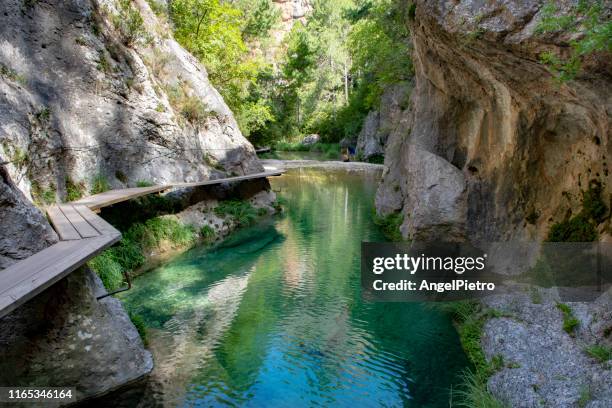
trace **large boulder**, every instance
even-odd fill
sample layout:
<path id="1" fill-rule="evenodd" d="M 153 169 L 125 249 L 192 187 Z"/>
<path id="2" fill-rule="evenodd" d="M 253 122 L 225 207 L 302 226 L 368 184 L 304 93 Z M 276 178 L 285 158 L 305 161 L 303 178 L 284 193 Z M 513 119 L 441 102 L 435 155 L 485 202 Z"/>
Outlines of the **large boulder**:
<path id="1" fill-rule="evenodd" d="M 56 242 L 59 238 L 47 222 L 45 217 L 41 211 L 29 203 L 23 194 L 14 184 L 4 166 L 0 166 L 0 217 L 1 221 L 0 226 L 0 270 L 6 268 L 20 260 L 24 259 Z"/>

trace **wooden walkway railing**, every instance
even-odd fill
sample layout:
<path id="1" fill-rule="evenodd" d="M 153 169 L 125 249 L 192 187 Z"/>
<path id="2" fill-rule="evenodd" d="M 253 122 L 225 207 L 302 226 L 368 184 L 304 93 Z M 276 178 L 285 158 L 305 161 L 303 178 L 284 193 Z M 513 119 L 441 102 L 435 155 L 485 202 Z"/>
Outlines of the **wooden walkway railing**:
<path id="1" fill-rule="evenodd" d="M 0 271 L 0 317 L 4 316 L 40 293 L 121 239 L 121 233 L 93 212 L 107 206 L 138 197 L 174 188 L 184 188 L 235 182 L 281 175 L 285 170 L 269 170 L 264 172 L 234 177 L 190 183 L 178 183 L 148 187 L 113 190 L 87 197 L 70 203 L 54 205 L 47 208 L 47 214 L 60 239 L 59 242 L 5 269 Z"/>

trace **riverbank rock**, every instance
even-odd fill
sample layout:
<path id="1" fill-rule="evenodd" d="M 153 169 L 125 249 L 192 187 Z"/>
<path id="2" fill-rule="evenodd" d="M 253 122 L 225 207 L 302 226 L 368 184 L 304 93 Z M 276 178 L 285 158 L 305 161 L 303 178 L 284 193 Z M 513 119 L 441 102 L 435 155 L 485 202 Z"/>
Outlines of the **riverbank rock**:
<path id="1" fill-rule="evenodd" d="M 232 114 L 220 95 L 209 82 L 205 68 L 171 37 L 163 34 L 173 30 L 164 23 L 159 21 L 144 1 L 131 2 L 127 10 L 114 0 L 25 2 L 13 0 L 0 4 L 3 21 L 0 31 L 0 63 L 2 67 L 0 78 L 0 157 L 9 163 L 7 168 L 11 177 L 26 195 L 45 200 L 87 193 L 94 187 L 107 184 L 116 188 L 135 185 L 139 180 L 155 183 L 204 180 L 215 174 L 244 174 L 262 170 L 252 146 L 242 135 Z M 129 12 L 140 13 L 144 21 L 142 27 L 130 32 L 120 24 Z"/>
<path id="2" fill-rule="evenodd" d="M 81 268 L 13 312 L 0 320 L 0 383 L 4 386 L 76 386 L 78 400 L 100 396 L 129 384 L 143 380 L 153 367 L 152 355 L 144 348 L 138 333 L 120 302 L 111 297 L 98 301 L 95 297 L 107 293 L 97 275 L 86 268 Z"/>
<path id="3" fill-rule="evenodd" d="M 483 329 L 482 346 L 488 360 L 495 358 L 503 360 L 504 364 L 488 381 L 488 388 L 497 397 L 513 407 L 568 407 L 572 406 L 607 407 L 612 405 L 612 368 L 609 363 L 599 361 L 586 353 L 587 347 L 597 344 L 612 345 L 612 341 L 603 334 L 605 330 L 612 327 L 612 316 L 609 312 L 612 301 L 609 294 L 602 296 L 598 301 L 590 303 L 574 302 L 567 304 L 579 322 L 575 332 L 567 333 L 563 328 L 563 315 L 557 306 L 559 299 L 554 290 L 539 288 L 537 297 L 531 292 L 495 296 L 485 299 L 484 303 L 505 316 L 488 320 Z"/>
<path id="4" fill-rule="evenodd" d="M 410 105 L 398 118 L 405 123 L 400 132 L 391 132 L 385 151 L 385 174 L 377 195 L 377 209 L 383 214 L 400 211 L 405 214 L 403 236 L 443 234 L 449 223 L 463 229 L 465 235 L 478 240 L 492 240 L 513 237 L 542 238 L 552 224 L 580 211 L 582 194 L 593 178 L 602 184 L 604 201 L 609 199 L 611 176 L 607 168 L 610 156 L 610 113 L 612 109 L 610 72 L 604 56 L 595 55 L 583 64 L 583 69 L 574 80 L 561 84 L 556 82 L 546 66 L 539 62 L 540 53 L 550 51 L 565 55 L 572 33 L 537 34 L 536 30 L 546 1 L 460 1 L 415 1 L 415 13 L 406 15 L 413 41 L 413 58 L 415 70 L 415 87 L 411 94 Z M 457 213 L 441 214 L 448 217 L 445 223 L 425 212 L 414 212 L 415 205 L 427 203 L 429 193 L 410 177 L 418 166 L 421 173 L 438 172 L 440 159 L 462 174 L 465 188 L 461 194 L 453 195 L 454 207 L 465 207 L 460 219 L 456 218 Z M 436 156 L 438 160 L 423 161 L 410 155 L 413 145 Z M 573 2 L 559 2 L 563 12 L 567 12 Z M 444 187 L 456 191 L 457 187 L 452 183 Z"/>
<path id="5" fill-rule="evenodd" d="M 302 145 L 309 146 L 319 142 L 320 140 L 320 136 L 317 134 L 310 134 L 303 138 L 302 142 L 301 143 Z"/>

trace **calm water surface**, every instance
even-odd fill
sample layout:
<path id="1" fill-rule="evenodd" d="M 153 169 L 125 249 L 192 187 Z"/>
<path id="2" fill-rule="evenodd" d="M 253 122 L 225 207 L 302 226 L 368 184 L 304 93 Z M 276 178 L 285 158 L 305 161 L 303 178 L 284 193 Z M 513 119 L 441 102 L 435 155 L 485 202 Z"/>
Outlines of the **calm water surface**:
<path id="1" fill-rule="evenodd" d="M 261 224 L 241 231 L 216 249 L 196 248 L 136 280 L 134 289 L 121 297 L 127 308 L 142 315 L 148 326 L 150 347 L 156 361 L 150 396 L 164 406 L 192 406 L 301 407 L 318 406 L 365 407 L 448 407 L 448 390 L 467 363 L 452 325 L 446 316 L 421 304 L 397 303 L 369 303 L 362 300 L 360 294 L 360 241 L 384 241 L 372 219 L 373 199 L 379 174 L 336 172 L 301 169 L 271 180 L 273 186 L 286 201 L 286 213 Z"/>

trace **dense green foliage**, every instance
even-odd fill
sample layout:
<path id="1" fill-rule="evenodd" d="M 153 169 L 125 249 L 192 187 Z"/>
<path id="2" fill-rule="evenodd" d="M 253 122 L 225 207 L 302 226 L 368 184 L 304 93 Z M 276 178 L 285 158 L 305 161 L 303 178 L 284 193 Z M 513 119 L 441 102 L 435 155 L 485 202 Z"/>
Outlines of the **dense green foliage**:
<path id="1" fill-rule="evenodd" d="M 368 111 L 378 108 L 381 93 L 387 86 L 410 79 L 412 75 L 412 67 L 409 55 L 409 39 L 401 3 L 396 0 L 318 0 L 313 3 L 313 10 L 306 24 L 296 23 L 285 39 L 285 53 L 281 61 L 281 69 L 257 83 L 260 92 L 269 103 L 274 120 L 252 134 L 252 139 L 261 143 L 283 139 L 295 139 L 306 133 L 318 133 L 328 142 L 337 141 L 344 137 L 355 138 Z"/>
<path id="2" fill-rule="evenodd" d="M 259 214 L 255 208 L 247 201 L 241 200 L 227 200 L 219 203 L 219 204 L 214 210 L 215 214 L 221 217 L 230 216 L 238 225 L 243 226 L 249 225 L 253 223 Z"/>
<path id="3" fill-rule="evenodd" d="M 509 406 L 507 405 L 497 399 L 488 391 L 486 383 L 482 382 L 477 375 L 470 371 L 466 371 L 463 376 L 463 380 L 462 387 L 454 390 L 453 391 L 451 407 L 472 408 L 504 408 Z"/>
<path id="4" fill-rule="evenodd" d="M 147 43 L 151 40 L 145 28 L 143 19 L 140 13 L 133 4 L 131 0 L 118 0 L 117 5 L 117 13 L 113 13 L 111 16 L 111 20 L 115 28 L 118 32 L 123 43 L 127 46 L 132 46 L 138 42 Z"/>
<path id="5" fill-rule="evenodd" d="M 312 5 L 313 9 L 306 22 L 296 21 L 291 31 L 285 37 L 279 51 L 270 51 L 275 46 L 268 36 L 279 20 L 279 12 L 270 0 L 238 0 L 230 3 L 217 0 L 176 0 L 170 3 L 169 14 L 174 26 L 176 39 L 206 65 L 211 80 L 235 114 L 242 132 L 255 143 L 263 144 L 284 139 L 294 140 L 307 133 L 319 133 L 328 141 L 337 141 L 346 136 L 355 138 L 367 112 L 377 107 L 382 90 L 388 85 L 409 79 L 413 75 L 408 49 L 408 36 L 401 4 L 398 0 L 315 0 Z"/>
<path id="6" fill-rule="evenodd" d="M 105 176 L 101 174 L 98 174 L 93 178 L 90 192 L 93 196 L 93 194 L 97 194 L 108 191 L 111 187 L 110 184 Z"/>
<path id="7" fill-rule="evenodd" d="M 252 129 L 257 129 L 272 118 L 266 105 L 251 96 L 249 88 L 257 79 L 259 72 L 266 70 L 266 64 L 259 58 L 249 52 L 249 44 L 265 36 L 278 19 L 278 14 L 270 0 L 242 1 L 233 3 L 216 0 L 174 0 L 170 5 L 170 16 L 174 25 L 176 39 L 201 61 L 206 67 L 211 81 L 221 93 L 228 104 L 235 114 L 244 133 L 248 135 Z"/>
<path id="8" fill-rule="evenodd" d="M 542 19 L 538 25 L 537 30 L 542 33 L 565 31 L 583 34 L 570 42 L 571 52 L 567 58 L 563 58 L 552 52 L 543 52 L 540 57 L 542 62 L 548 65 L 558 81 L 562 82 L 573 79 L 580 71 L 584 57 L 597 53 L 612 51 L 612 22 L 604 9 L 603 0 L 580 0 L 568 13 L 562 14 L 556 2 L 551 1 L 544 7 Z"/>
<path id="9" fill-rule="evenodd" d="M 68 176 L 65 180 L 66 196 L 66 201 L 69 202 L 77 200 L 83 197 L 85 191 L 85 187 L 84 183 L 80 182 L 80 183 L 75 182 L 70 178 Z"/>
<path id="10" fill-rule="evenodd" d="M 119 263 L 113 255 L 112 251 L 107 250 L 102 253 L 90 261 L 89 265 L 98 275 L 107 290 L 112 291 L 120 288 L 123 284 L 123 274 L 124 268 Z"/>
<path id="11" fill-rule="evenodd" d="M 98 274 L 108 290 L 114 290 L 122 286 L 124 272 L 134 270 L 144 264 L 145 260 L 144 254 L 149 250 L 159 246 L 164 240 L 175 246 L 188 246 L 195 242 L 196 234 L 192 227 L 186 226 L 171 218 L 161 217 L 154 217 L 143 223 L 137 222 L 130 226 L 123 234 L 122 240 L 115 246 L 105 251 L 89 262 L 89 266 Z"/>

